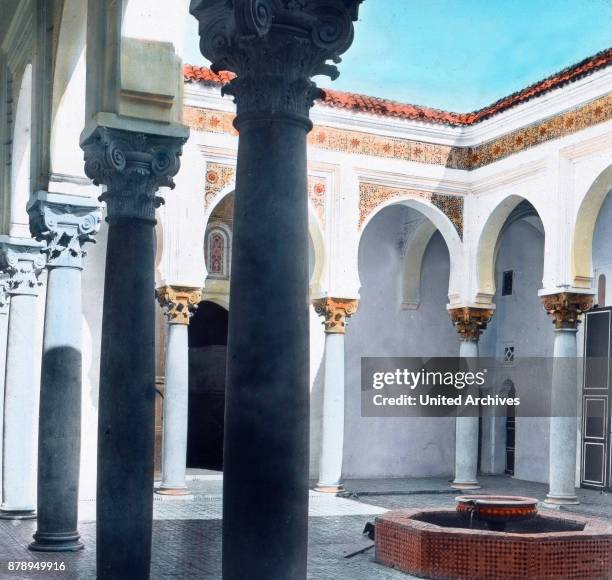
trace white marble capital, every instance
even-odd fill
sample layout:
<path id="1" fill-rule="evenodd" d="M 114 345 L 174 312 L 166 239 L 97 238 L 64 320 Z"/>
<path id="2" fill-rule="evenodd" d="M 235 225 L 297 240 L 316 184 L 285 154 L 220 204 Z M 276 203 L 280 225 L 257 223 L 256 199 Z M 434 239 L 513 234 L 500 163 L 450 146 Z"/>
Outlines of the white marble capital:
<path id="1" fill-rule="evenodd" d="M 10 297 L 8 293 L 8 277 L 0 272 L 0 315 L 8 315 L 9 311 L 10 303 Z"/>
<path id="2" fill-rule="evenodd" d="M 7 292 L 9 296 L 22 295 L 38 295 L 42 283 L 38 280 L 46 262 L 45 256 L 41 253 L 42 245 L 34 240 L 30 239 L 15 238 L 4 235 L 0 237 L 0 268 L 8 275 L 7 282 Z"/>
<path id="3" fill-rule="evenodd" d="M 99 231 L 101 220 L 101 209 L 96 201 L 88 197 L 68 195 L 38 191 L 34 196 L 27 209 L 30 220 L 30 229 L 32 234 L 37 240 L 46 243 L 42 250 L 47 256 L 47 267 L 65 267 L 82 268 L 82 259 L 86 254 L 82 246 L 87 242 L 95 242 L 93 236 Z"/>

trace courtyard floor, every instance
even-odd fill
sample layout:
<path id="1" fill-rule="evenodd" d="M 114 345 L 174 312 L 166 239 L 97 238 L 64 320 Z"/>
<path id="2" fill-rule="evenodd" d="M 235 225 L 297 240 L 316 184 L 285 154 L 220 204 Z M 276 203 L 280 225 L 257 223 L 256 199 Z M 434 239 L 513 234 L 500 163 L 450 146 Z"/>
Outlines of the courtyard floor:
<path id="1" fill-rule="evenodd" d="M 381 566 L 373 562 L 373 549 L 347 557 L 371 543 L 362 533 L 365 524 L 387 510 L 409 507 L 453 507 L 457 492 L 448 488 L 448 481 L 441 478 L 420 479 L 352 480 L 346 482 L 347 491 L 340 497 L 310 492 L 309 569 L 308 578 L 312 580 L 409 580 L 410 576 Z M 152 579 L 220 579 L 222 479 L 220 474 L 201 473 L 190 476 L 189 486 L 193 493 L 193 499 L 166 499 L 155 495 L 154 511 Z M 30 552 L 26 548 L 35 530 L 35 521 L 14 521 L 0 520 L 0 578 L 29 580 L 39 578 L 78 579 L 93 580 L 95 575 L 95 501 L 83 501 L 80 506 L 80 530 L 86 547 L 82 552 L 50 555 Z M 482 476 L 482 493 L 497 493 L 526 495 L 545 499 L 546 485 L 526 482 L 503 476 Z M 580 505 L 563 508 L 569 511 L 612 519 L 612 495 L 579 489 Z M 65 562 L 65 572 L 8 572 L 8 561 L 33 562 Z"/>

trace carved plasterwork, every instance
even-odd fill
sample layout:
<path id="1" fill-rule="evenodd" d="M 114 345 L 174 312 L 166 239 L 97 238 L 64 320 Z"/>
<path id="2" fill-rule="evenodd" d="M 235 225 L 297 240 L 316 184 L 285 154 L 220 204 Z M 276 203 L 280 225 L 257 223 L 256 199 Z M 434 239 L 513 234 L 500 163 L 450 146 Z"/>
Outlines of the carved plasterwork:
<path id="1" fill-rule="evenodd" d="M 218 194 L 235 181 L 235 177 L 236 171 L 235 166 L 231 165 L 213 162 L 208 162 L 206 169 L 204 202 L 205 208 L 209 207 Z"/>
<path id="2" fill-rule="evenodd" d="M 308 175 L 308 195 L 311 203 L 323 228 L 325 227 L 325 209 L 327 190 L 327 184 L 325 179 L 319 177 Z"/>
<path id="3" fill-rule="evenodd" d="M 125 218 L 155 221 L 155 210 L 164 200 L 155 194 L 160 187 L 174 188 L 173 178 L 180 168 L 180 157 L 185 138 L 146 134 L 100 126 L 81 144 L 85 155 L 85 173 L 97 185 L 107 185 L 107 190 L 99 197 L 100 201 L 106 202 L 108 219 Z"/>
<path id="4" fill-rule="evenodd" d="M 235 166 L 216 162 L 208 162 L 206 168 L 204 202 L 205 209 L 214 204 L 217 196 L 225 190 L 235 182 L 236 170 Z M 327 192 L 327 182 L 325 178 L 317 176 L 308 175 L 308 195 L 312 205 L 323 228 L 325 224 L 325 204 Z"/>
<path id="5" fill-rule="evenodd" d="M 359 186 L 359 228 L 361 229 L 368 217 L 380 206 L 388 201 L 395 199 L 402 200 L 413 198 L 421 199 L 429 202 L 443 212 L 451 222 L 461 238 L 463 234 L 463 197 L 458 195 L 440 194 L 419 190 L 404 188 L 397 188 L 373 183 L 361 182 Z"/>
<path id="6" fill-rule="evenodd" d="M 63 201 L 49 201 L 54 198 L 54 194 L 39 193 L 43 195 L 27 208 L 30 220 L 30 231 L 35 239 L 45 242 L 45 246 L 42 251 L 47 255 L 47 267 L 64 266 L 82 268 L 82 259 L 86 254 L 82 246 L 87 242 L 95 242 L 94 235 L 99 231 L 101 220 L 101 209 L 94 204 L 80 205 L 76 202 L 70 204 L 63 199 L 67 196 L 55 196 Z"/>
<path id="7" fill-rule="evenodd" d="M 543 306 L 547 313 L 551 318 L 556 329 L 569 329 L 576 330 L 580 321 L 580 316 L 591 308 L 593 304 L 593 296 L 588 294 L 562 292 L 562 293 L 547 295 L 542 297 Z"/>
<path id="8" fill-rule="evenodd" d="M 346 330 L 346 320 L 357 311 L 359 301 L 357 299 L 337 298 L 327 297 L 313 300 L 313 305 L 316 313 L 324 318 L 325 333 L 344 334 Z"/>
<path id="9" fill-rule="evenodd" d="M 468 341 L 477 341 L 491 319 L 494 313 L 493 309 L 466 307 L 449 309 L 449 313 L 452 322 L 460 336 L 461 340 Z"/>
<path id="10" fill-rule="evenodd" d="M 324 126 L 316 126 L 308 137 L 309 145 L 319 149 L 438 165 L 456 169 L 471 170 L 479 168 L 529 148 L 612 119 L 612 95 L 606 95 L 574 109 L 553 116 L 473 147 L 459 147 L 385 136 Z M 235 134 L 232 125 L 234 113 L 187 107 L 184 110 L 185 123 L 196 130 L 218 133 Z"/>
<path id="11" fill-rule="evenodd" d="M 201 300 L 201 290 L 197 288 L 182 286 L 175 286 L 167 285 L 156 289 L 156 297 L 166 316 L 169 324 L 189 324 L 189 320 L 193 312 L 197 307 Z"/>

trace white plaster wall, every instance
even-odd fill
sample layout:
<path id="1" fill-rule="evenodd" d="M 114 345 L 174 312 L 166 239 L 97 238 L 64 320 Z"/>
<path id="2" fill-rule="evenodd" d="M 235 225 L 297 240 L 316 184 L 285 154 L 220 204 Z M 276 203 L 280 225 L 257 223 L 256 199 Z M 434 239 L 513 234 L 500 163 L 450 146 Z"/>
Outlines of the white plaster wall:
<path id="1" fill-rule="evenodd" d="M 360 357 L 368 356 L 458 356 L 459 342 L 446 311 L 449 264 L 448 251 L 440 235 L 435 234 L 425 253 L 422 277 L 422 302 L 418 310 L 401 310 L 401 283 L 402 261 L 399 245 L 402 223 L 412 210 L 399 206 L 392 206 L 381 211 L 366 228 L 361 241 L 359 255 L 360 275 L 362 283 L 360 307 L 356 315 L 351 319 L 346 336 L 346 402 L 344 460 L 343 472 L 345 477 L 395 477 L 441 475 L 451 475 L 454 458 L 454 420 L 442 418 L 361 418 Z"/>
<path id="2" fill-rule="evenodd" d="M 29 221 L 26 209 L 30 194 L 31 127 L 32 103 L 32 65 L 28 64 L 25 68 L 21 81 L 21 85 L 18 92 L 12 140 L 11 185 L 10 236 L 29 238 Z"/>
<path id="3" fill-rule="evenodd" d="M 496 310 L 490 324 L 482 335 L 480 352 L 481 356 L 502 357 L 504 344 L 514 344 L 516 359 L 530 357 L 551 357 L 553 344 L 553 326 L 543 308 L 537 291 L 541 288 L 544 256 L 544 238 L 540 231 L 526 220 L 522 219 L 512 223 L 504 232 L 500 239 L 495 271 L 496 289 L 494 300 Z M 548 481 L 549 445 L 549 418 L 516 417 L 515 464 L 514 476 L 519 479 L 544 482 Z M 495 447 L 496 465 L 504 466 L 505 440 L 505 426 L 499 431 Z M 502 273 L 507 270 L 514 270 L 513 295 L 501 296 L 501 283 Z M 509 366 L 507 378 L 513 380 L 518 397 L 527 385 L 520 385 Z M 502 388 L 503 380 L 499 380 L 498 390 Z M 483 454 L 490 451 L 483 446 Z"/>

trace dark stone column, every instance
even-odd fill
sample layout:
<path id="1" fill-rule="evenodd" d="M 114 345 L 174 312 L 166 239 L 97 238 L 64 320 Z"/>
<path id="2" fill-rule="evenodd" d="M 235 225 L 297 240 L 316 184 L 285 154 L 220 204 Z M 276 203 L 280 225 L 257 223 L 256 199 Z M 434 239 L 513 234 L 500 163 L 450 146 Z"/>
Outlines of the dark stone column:
<path id="1" fill-rule="evenodd" d="M 77 528 L 81 427 L 81 278 L 83 252 L 81 244 L 92 240 L 99 228 L 101 212 L 96 201 L 88 198 L 39 191 L 28 208 L 31 232 L 37 240 L 47 242 L 43 250 L 47 257 L 48 273 L 41 381 L 38 445 L 37 531 L 29 548 L 36 551 L 71 551 L 83 548 Z"/>
<path id="2" fill-rule="evenodd" d="M 318 90 L 310 78 L 317 73 L 337 77 L 337 69 L 325 61 L 335 59 L 351 45 L 358 0 L 295 1 L 245 0 L 233 2 L 193 0 L 190 9 L 200 22 L 201 50 L 215 70 L 232 70 L 237 76 L 224 90 L 237 101 L 236 129 L 240 132 L 236 181 L 229 326 L 224 456 L 223 579 L 232 580 L 255 578 L 259 580 L 300 579 L 306 578 L 308 489 L 309 374 L 308 255 L 306 136 L 312 126 L 308 114 Z"/>
<path id="3" fill-rule="evenodd" d="M 174 187 L 171 177 L 178 171 L 180 153 L 184 138 L 158 136 L 99 126 L 82 144 L 85 154 L 85 172 L 98 185 L 107 185 L 107 191 L 99 198 L 107 204 L 108 237 L 103 310 L 98 430 L 97 513 L 97 579 L 144 579 L 149 577 L 151 551 L 155 399 L 154 330 L 155 311 L 154 244 L 155 209 L 163 201 L 154 194 L 160 186 Z"/>

